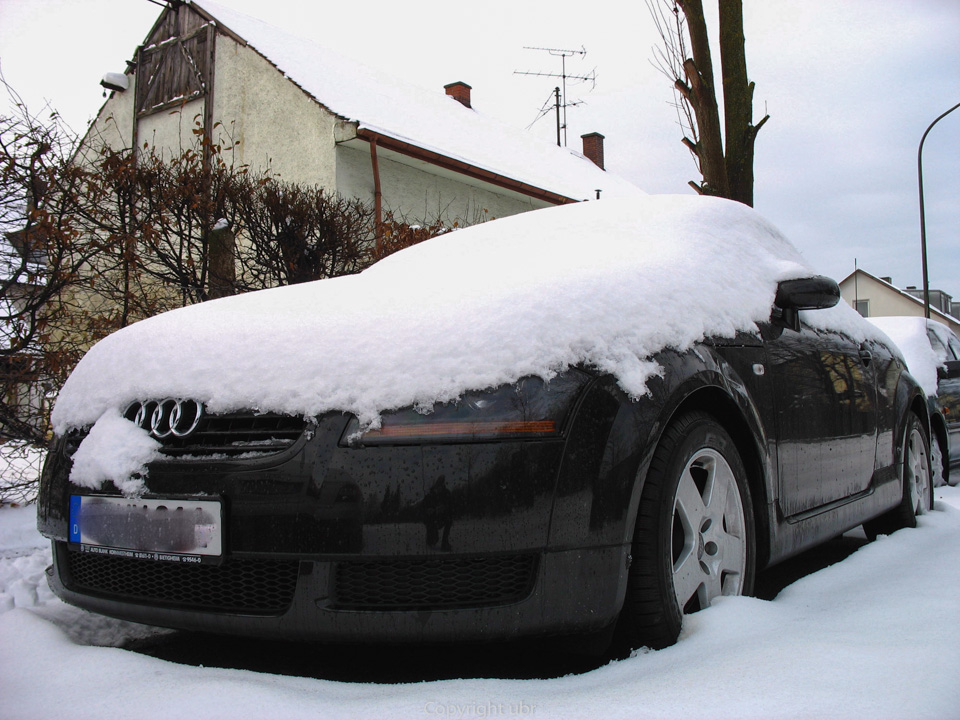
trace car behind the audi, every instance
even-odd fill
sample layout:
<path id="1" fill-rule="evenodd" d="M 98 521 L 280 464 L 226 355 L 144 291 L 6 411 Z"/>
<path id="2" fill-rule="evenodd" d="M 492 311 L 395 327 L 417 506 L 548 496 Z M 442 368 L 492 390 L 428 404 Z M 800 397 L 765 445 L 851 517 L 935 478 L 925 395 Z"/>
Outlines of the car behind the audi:
<path id="1" fill-rule="evenodd" d="M 53 415 L 56 439 L 43 474 L 38 526 L 54 543 L 53 589 L 67 602 L 114 617 L 179 628 L 315 641 L 463 641 L 551 634 L 580 635 L 626 648 L 675 642 L 684 614 L 704 608 L 721 594 L 750 594 L 757 571 L 863 523 L 870 535 L 909 525 L 932 504 L 926 397 L 881 334 L 841 302 L 836 283 L 813 273 L 778 231 L 743 205 L 710 198 L 653 196 L 624 202 L 603 200 L 528 213 L 451 233 L 393 255 L 359 275 L 270 290 L 204 303 L 142 321 L 99 342 L 64 385 Z"/>

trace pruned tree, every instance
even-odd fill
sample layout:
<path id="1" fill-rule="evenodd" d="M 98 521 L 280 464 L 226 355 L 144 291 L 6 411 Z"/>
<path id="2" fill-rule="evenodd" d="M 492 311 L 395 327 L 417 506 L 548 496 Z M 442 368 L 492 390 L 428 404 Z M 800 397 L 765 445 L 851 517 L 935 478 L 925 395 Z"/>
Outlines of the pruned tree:
<path id="1" fill-rule="evenodd" d="M 32 114 L 17 93 L 0 77 L 0 81 L 7 93 L 7 109 L 0 112 L 0 441 L 15 438 L 43 443 L 46 427 L 43 421 L 48 395 L 54 391 L 78 358 L 79 349 L 48 342 L 65 307 L 61 301 L 79 281 L 83 266 L 100 250 L 96 243 L 83 243 L 77 217 L 71 212 L 82 196 L 82 174 L 69 163 L 78 140 L 56 113 L 46 108 L 42 115 Z"/>
<path id="2" fill-rule="evenodd" d="M 412 220 L 398 215 L 392 211 L 388 211 L 380 224 L 380 242 L 371 248 L 369 260 L 375 262 L 402 249 L 415 245 L 455 229 L 461 225 L 461 220 L 454 220 L 448 224 L 439 218 L 435 218 L 427 220 Z"/>
<path id="3" fill-rule="evenodd" d="M 689 183 L 698 193 L 725 197 L 753 206 L 755 140 L 760 129 L 770 117 L 766 115 L 758 122 L 753 124 L 753 99 L 755 84 L 748 79 L 743 28 L 742 0 L 718 0 L 719 22 L 720 73 L 723 105 L 723 121 L 720 112 L 713 61 L 702 0 L 647 0 L 647 4 L 663 42 L 662 47 L 655 49 L 655 63 L 671 80 L 678 98 L 677 104 L 684 133 L 683 142 L 695 158 L 702 181 Z"/>
<path id="4" fill-rule="evenodd" d="M 373 209 L 359 199 L 347 199 L 318 187 L 285 182 L 278 178 L 269 176 L 248 176 L 241 181 L 231 199 L 233 222 L 243 233 L 246 240 L 237 247 L 238 263 L 237 287 L 242 291 L 280 285 L 286 285 L 359 272 L 367 263 L 373 224 Z"/>
<path id="5" fill-rule="evenodd" d="M 234 165 L 230 146 L 212 142 L 198 119 L 194 124 L 192 145 L 177 152 L 152 147 L 118 148 L 89 132 L 82 142 L 62 125 L 54 112 L 46 120 L 30 114 L 11 89 L 11 111 L 0 116 L 0 160 L 2 167 L 0 213 L 0 437 L 44 442 L 49 405 L 76 362 L 92 344 L 121 327 L 166 310 L 231 294 L 358 272 L 386 255 L 459 226 L 462 220 L 440 220 L 448 208 L 431 218 L 410 219 L 389 213 L 380 225 L 382 243 L 374 243 L 374 212 L 365 202 Z"/>
<path id="6" fill-rule="evenodd" d="M 349 201 L 316 188 L 282 182 L 279 178 L 253 174 L 226 158 L 229 147 L 211 143 L 199 123 L 194 129 L 194 145 L 175 154 L 146 146 L 138 149 L 116 148 L 89 135 L 82 142 L 62 125 L 54 112 L 46 119 L 33 116 L 11 89 L 10 111 L 0 116 L 0 161 L 3 165 L 0 201 L 0 436 L 44 442 L 49 403 L 79 358 L 97 340 L 130 323 L 173 308 L 243 291 L 357 272 L 371 262 L 372 211 L 360 200 Z"/>
<path id="7" fill-rule="evenodd" d="M 223 160 L 224 145 L 213 144 L 199 122 L 194 126 L 194 144 L 174 155 L 146 144 L 137 151 L 103 143 L 85 153 L 84 164 L 87 202 L 76 208 L 90 237 L 100 237 L 104 247 L 97 259 L 96 291 L 118 310 L 118 327 L 171 308 L 191 304 L 234 292 L 232 276 L 212 278 L 211 268 L 220 269 L 234 262 L 233 247 L 224 247 L 219 228 L 232 222 L 236 196 L 241 193 L 247 170 Z M 224 279 L 231 286 L 224 289 Z"/>

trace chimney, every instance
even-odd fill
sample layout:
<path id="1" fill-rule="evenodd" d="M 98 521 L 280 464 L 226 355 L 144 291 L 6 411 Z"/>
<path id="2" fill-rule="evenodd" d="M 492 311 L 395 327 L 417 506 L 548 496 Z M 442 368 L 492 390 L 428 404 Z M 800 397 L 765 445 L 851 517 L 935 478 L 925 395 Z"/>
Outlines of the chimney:
<path id="1" fill-rule="evenodd" d="M 596 164 L 599 168 L 604 169 L 604 136 L 599 133 L 595 132 L 593 133 L 585 134 L 581 136 L 583 144 L 583 155 Z"/>
<path id="2" fill-rule="evenodd" d="M 472 108 L 471 101 L 471 86 L 461 81 L 458 81 L 444 86 L 447 95 L 453 98 L 468 108 Z"/>
<path id="3" fill-rule="evenodd" d="M 892 276 L 881 276 L 881 280 L 887 283 L 892 285 Z"/>

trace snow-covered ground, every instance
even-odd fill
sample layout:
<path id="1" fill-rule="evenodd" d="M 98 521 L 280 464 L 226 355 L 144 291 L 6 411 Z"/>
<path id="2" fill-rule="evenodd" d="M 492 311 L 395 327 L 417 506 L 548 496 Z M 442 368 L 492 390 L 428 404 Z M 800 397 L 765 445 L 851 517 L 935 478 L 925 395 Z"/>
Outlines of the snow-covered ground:
<path id="1" fill-rule="evenodd" d="M 661 651 L 644 652 L 586 673 L 542 680 L 464 679 L 402 684 L 351 683 L 173 663 L 121 648 L 132 641 L 165 631 L 94 616 L 61 603 L 48 590 L 43 569 L 51 562 L 47 543 L 34 529 L 34 507 L 0 508 L 0 719 L 163 718 L 490 718 L 722 718 L 947 719 L 960 717 L 960 488 L 938 488 L 934 512 L 921 517 L 917 530 L 904 530 L 865 545 L 844 560 L 789 585 L 772 602 L 751 598 L 725 598 L 704 612 L 687 618 L 679 644 Z M 319 645 L 309 652 L 331 652 Z"/>

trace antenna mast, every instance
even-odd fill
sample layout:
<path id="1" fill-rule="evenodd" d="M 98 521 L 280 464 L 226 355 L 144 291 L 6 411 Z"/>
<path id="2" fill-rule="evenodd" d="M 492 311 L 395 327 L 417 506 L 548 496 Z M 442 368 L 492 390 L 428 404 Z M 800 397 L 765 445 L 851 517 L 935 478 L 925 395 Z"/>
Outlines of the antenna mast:
<path id="1" fill-rule="evenodd" d="M 543 72 L 525 71 L 514 71 L 515 74 L 545 77 L 561 78 L 561 87 L 555 88 L 554 93 L 557 118 L 557 146 L 561 145 L 560 129 L 564 130 L 562 146 L 567 146 L 567 127 L 566 108 L 578 105 L 582 102 L 567 103 L 567 79 L 582 81 L 591 81 L 595 86 L 596 78 L 596 73 L 595 69 L 587 75 L 568 75 L 566 69 L 566 58 L 577 55 L 582 57 L 586 55 L 586 49 L 582 46 L 580 50 L 534 47 L 525 46 L 524 49 L 548 52 L 550 55 L 561 58 L 561 74 Z"/>

